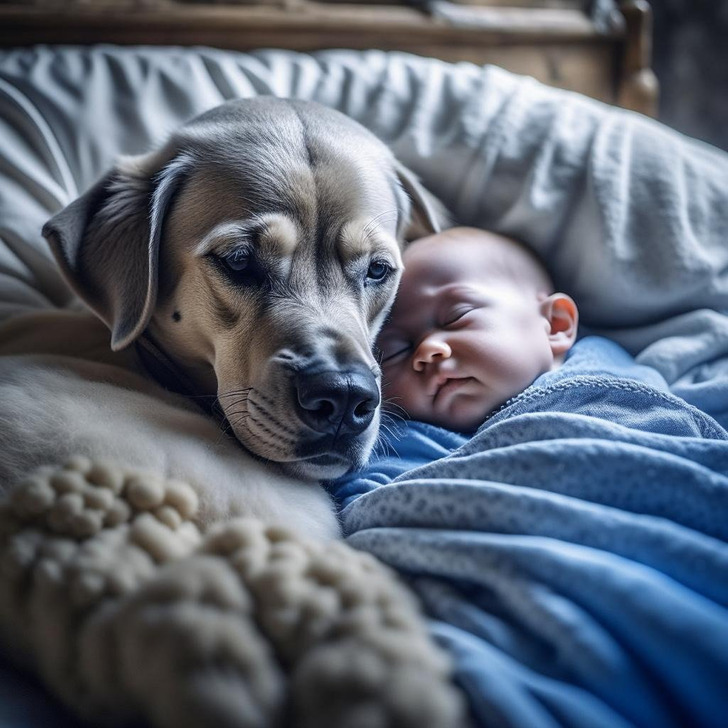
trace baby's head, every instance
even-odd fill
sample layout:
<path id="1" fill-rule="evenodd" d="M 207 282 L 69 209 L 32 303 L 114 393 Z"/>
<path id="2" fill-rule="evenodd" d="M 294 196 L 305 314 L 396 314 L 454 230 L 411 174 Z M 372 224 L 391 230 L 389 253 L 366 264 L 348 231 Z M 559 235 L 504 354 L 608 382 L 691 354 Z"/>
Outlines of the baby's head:
<path id="1" fill-rule="evenodd" d="M 495 409 L 530 385 L 541 374 L 558 367 L 575 340 L 578 321 L 577 306 L 568 295 L 554 292 L 552 282 L 539 260 L 527 248 L 512 239 L 472 228 L 455 228 L 414 242 L 404 252 L 405 269 L 391 314 L 377 340 L 382 356 L 384 398 L 405 410 L 409 417 L 460 431 L 472 431 Z"/>

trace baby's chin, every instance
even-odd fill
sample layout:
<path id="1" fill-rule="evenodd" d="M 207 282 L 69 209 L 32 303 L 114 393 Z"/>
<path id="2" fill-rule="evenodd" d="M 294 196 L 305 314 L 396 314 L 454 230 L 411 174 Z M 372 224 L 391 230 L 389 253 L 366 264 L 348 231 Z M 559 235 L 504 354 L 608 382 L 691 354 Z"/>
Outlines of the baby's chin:
<path id="1" fill-rule="evenodd" d="M 398 410 L 412 420 L 419 421 L 453 431 L 467 434 L 475 432 L 485 420 L 505 402 L 510 398 L 502 392 L 498 393 L 484 387 L 480 382 L 474 380 L 464 386 L 463 390 L 456 393 L 438 407 L 432 405 L 431 397 L 411 397 L 405 392 L 394 392 L 385 388 L 385 402 L 389 397 L 398 404 Z"/>
<path id="2" fill-rule="evenodd" d="M 472 434 L 491 416 L 501 408 L 522 390 L 516 390 L 511 393 L 502 391 L 497 394 L 491 390 L 484 397 L 482 392 L 468 393 L 453 399 L 446 411 L 431 411 L 423 418 L 416 417 L 413 419 L 422 419 L 431 424 L 450 430 L 466 434 Z"/>
<path id="3" fill-rule="evenodd" d="M 429 423 L 445 429 L 465 434 L 469 434 L 474 433 L 487 417 L 485 414 L 482 418 L 475 419 L 441 418 L 437 417 L 427 420 Z"/>
<path id="4" fill-rule="evenodd" d="M 421 417 L 414 418 L 442 428 L 462 433 L 474 433 L 478 428 L 493 411 L 495 408 L 489 405 L 482 404 L 480 405 L 472 405 L 468 407 L 457 408 L 453 411 L 446 413 L 439 413 L 433 412 Z"/>

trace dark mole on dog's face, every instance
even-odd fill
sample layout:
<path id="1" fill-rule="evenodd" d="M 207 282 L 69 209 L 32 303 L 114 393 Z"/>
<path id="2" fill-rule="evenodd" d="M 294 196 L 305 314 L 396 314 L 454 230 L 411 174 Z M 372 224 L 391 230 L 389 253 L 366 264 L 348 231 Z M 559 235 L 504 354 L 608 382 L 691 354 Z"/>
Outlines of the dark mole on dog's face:
<path id="1" fill-rule="evenodd" d="M 181 315 L 179 311 L 174 311 L 172 315 L 172 319 L 176 322 L 179 322 L 181 319 Z"/>

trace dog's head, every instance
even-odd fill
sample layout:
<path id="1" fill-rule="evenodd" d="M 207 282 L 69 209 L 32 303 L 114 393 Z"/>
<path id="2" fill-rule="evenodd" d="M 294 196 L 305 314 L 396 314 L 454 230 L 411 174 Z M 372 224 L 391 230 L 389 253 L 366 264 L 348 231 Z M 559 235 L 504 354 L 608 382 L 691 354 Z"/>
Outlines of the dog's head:
<path id="1" fill-rule="evenodd" d="M 182 127 L 161 150 L 123 161 L 87 193 L 56 215 L 43 230 L 68 280 L 78 295 L 110 326 L 113 349 L 122 349 L 145 333 L 182 370 L 198 394 L 215 394 L 236 436 L 254 454 L 286 465 L 295 475 L 311 478 L 333 477 L 363 463 L 371 450 L 379 425 L 380 374 L 370 348 L 394 297 L 401 269 L 400 247 L 407 227 L 415 218 L 433 231 L 438 225 L 426 192 L 378 139 L 344 115 L 313 103 L 259 98 L 225 103 Z"/>

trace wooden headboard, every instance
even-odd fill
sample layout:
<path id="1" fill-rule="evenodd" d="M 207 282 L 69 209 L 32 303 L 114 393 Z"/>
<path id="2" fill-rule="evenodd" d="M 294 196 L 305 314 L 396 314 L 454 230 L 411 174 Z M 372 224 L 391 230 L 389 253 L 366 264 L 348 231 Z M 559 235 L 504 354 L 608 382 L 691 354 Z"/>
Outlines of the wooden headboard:
<path id="1" fill-rule="evenodd" d="M 656 112 L 657 84 L 650 67 L 651 43 L 651 14 L 646 0 L 624 0 L 608 24 L 596 24 L 584 9 L 585 0 L 465 0 L 458 4 L 436 0 L 418 6 L 393 4 L 396 0 L 317 2 L 309 0 L 249 0 L 249 4 L 223 4 L 177 0 L 45 0 L 19 3 L 0 0 L 0 46 L 21 46 L 39 43 L 69 44 L 113 43 L 117 44 L 200 45 L 245 51 L 260 48 L 282 48 L 301 51 L 335 48 L 400 50 L 450 61 L 471 61 L 479 64 L 492 63 L 517 73 L 528 74 L 546 83 L 576 91 L 650 115 Z"/>

